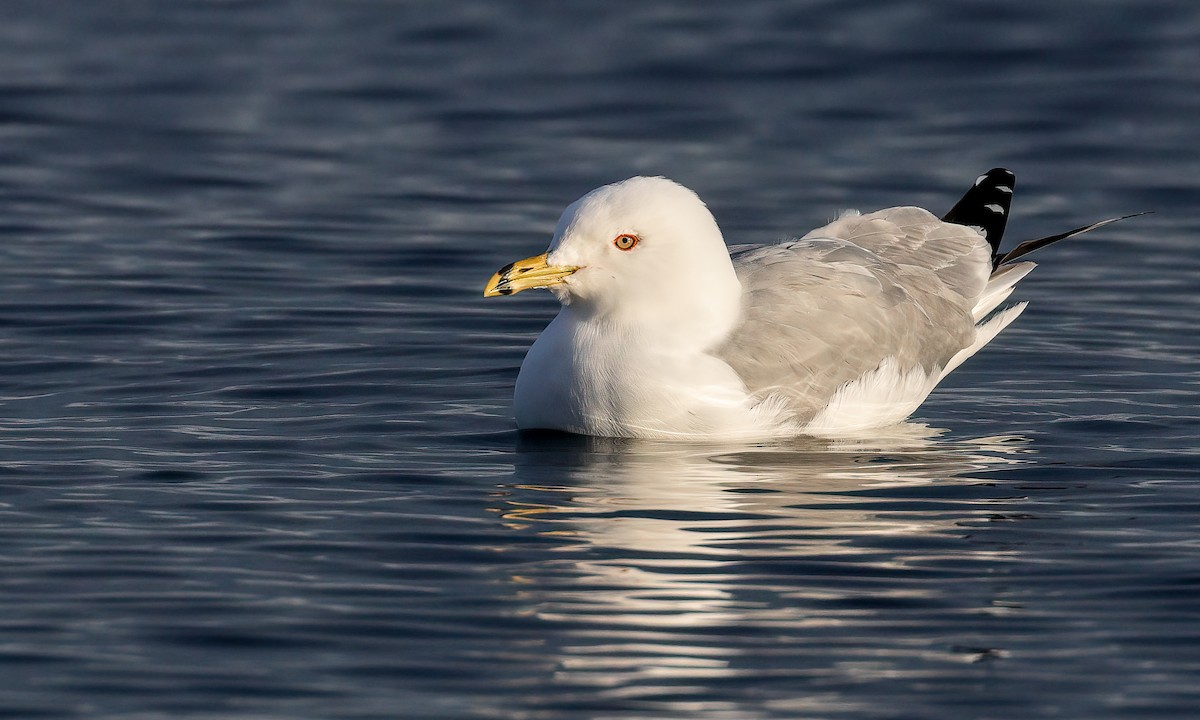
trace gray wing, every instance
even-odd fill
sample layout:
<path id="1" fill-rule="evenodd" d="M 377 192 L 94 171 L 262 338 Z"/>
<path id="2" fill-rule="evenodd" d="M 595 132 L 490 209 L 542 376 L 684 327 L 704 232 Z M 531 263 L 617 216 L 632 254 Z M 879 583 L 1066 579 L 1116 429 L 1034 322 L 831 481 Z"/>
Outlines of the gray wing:
<path id="1" fill-rule="evenodd" d="M 971 312 L 985 288 L 991 271 L 990 246 L 976 229 L 943 222 L 919 207 L 897 207 L 865 215 L 848 214 L 798 240 L 770 246 L 738 246 L 730 250 L 744 292 L 742 323 L 715 354 L 729 364 L 758 398 L 773 394 L 785 399 L 798 420 L 808 420 L 822 409 L 838 387 L 878 367 L 883 358 L 894 357 L 905 370 L 918 366 L 928 371 L 943 367 L 959 350 L 971 344 L 976 332 Z"/>

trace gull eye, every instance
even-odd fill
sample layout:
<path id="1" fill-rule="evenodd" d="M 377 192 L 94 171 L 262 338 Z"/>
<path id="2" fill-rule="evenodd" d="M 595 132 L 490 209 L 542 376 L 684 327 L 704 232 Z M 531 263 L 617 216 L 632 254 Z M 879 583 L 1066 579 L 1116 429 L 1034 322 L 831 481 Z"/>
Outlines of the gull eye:
<path id="1" fill-rule="evenodd" d="M 633 249 L 638 243 L 639 239 L 636 235 L 630 234 L 622 234 L 614 238 L 613 242 L 616 247 L 623 251 L 628 251 Z"/>

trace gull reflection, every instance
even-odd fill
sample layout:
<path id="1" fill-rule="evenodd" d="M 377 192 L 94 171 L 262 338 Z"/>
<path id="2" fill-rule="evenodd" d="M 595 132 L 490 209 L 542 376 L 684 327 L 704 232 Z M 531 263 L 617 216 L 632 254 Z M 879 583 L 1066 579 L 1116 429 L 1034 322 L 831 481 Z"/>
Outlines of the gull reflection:
<path id="1" fill-rule="evenodd" d="M 495 510 L 512 532 L 526 535 L 539 549 L 508 578 L 525 613 L 542 621 L 544 647 L 553 657 L 556 684 L 649 701 L 669 695 L 671 712 L 690 712 L 682 685 L 763 673 L 763 658 L 791 647 L 790 672 L 835 672 L 807 666 L 801 647 L 810 642 L 863 636 L 874 604 L 930 604 L 938 586 L 919 577 L 951 553 L 969 552 L 974 561 L 1002 561 L 1008 549 L 962 544 L 963 522 L 983 517 L 1004 500 L 987 491 L 994 473 L 1024 463 L 1030 452 L 1022 437 L 1000 437 L 947 441 L 940 430 L 908 423 L 883 436 L 736 446 L 661 443 L 562 436 L 522 437 L 513 480 L 497 494 Z M 876 660 L 848 661 L 836 673 L 872 672 Z M 820 709 L 816 699 L 791 711 Z"/>

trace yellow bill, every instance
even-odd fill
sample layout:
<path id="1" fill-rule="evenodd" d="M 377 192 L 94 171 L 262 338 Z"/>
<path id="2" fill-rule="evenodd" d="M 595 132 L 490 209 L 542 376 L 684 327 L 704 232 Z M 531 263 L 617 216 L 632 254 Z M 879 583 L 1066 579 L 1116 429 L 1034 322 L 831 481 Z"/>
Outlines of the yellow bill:
<path id="1" fill-rule="evenodd" d="M 524 259 L 506 266 L 493 275 L 486 285 L 483 293 L 483 297 L 505 296 L 533 288 L 548 287 L 563 283 L 567 277 L 581 268 L 574 266 L 550 266 L 547 261 L 547 255 L 544 253 L 537 256 Z"/>

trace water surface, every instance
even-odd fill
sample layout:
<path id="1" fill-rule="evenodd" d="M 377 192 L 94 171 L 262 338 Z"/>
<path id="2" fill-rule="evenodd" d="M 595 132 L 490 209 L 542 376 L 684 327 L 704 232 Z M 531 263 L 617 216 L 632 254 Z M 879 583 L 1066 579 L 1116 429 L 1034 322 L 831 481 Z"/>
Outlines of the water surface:
<path id="1" fill-rule="evenodd" d="M 1200 706 L 1200 573 L 1197 391 L 1200 363 L 1196 197 L 1200 197 L 1200 11 L 1184 3 L 1111 1 L 1087 6 L 853 3 L 324 3 L 303 1 L 206 3 L 13 4 L 0 25 L 0 659 L 0 715 L 17 718 L 1179 718 Z M 950 206 L 978 173 L 1000 164 L 1018 172 L 1012 238 L 1049 234 L 1115 214 L 1156 211 L 1049 250 L 1016 295 L 1032 305 L 1018 322 L 944 384 L 905 427 L 859 442 L 796 441 L 739 446 L 669 445 L 516 434 L 510 393 L 523 353 L 556 309 L 544 293 L 484 302 L 479 291 L 495 268 L 543 249 L 562 207 L 594 186 L 639 173 L 668 175 L 699 191 L 732 242 L 769 242 L 805 233 L 847 207 Z"/>

